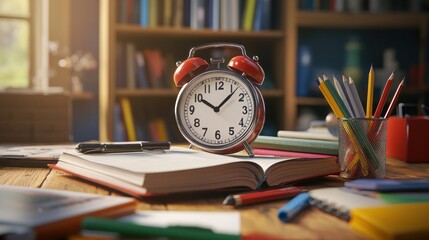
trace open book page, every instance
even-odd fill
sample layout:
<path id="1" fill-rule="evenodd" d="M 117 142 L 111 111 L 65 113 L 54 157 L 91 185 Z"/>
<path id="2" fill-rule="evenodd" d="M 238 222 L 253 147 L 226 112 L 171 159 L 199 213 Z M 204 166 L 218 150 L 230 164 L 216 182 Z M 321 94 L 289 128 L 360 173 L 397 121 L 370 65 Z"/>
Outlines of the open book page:
<path id="1" fill-rule="evenodd" d="M 73 168 L 73 173 L 87 174 L 87 178 L 99 179 L 104 175 L 145 188 L 145 192 L 158 193 L 167 193 L 185 191 L 218 189 L 227 187 L 240 186 L 255 188 L 264 174 L 260 166 L 254 163 L 248 161 L 249 157 L 246 159 L 236 158 L 228 156 L 214 154 L 182 148 L 173 147 L 169 150 L 162 152 L 150 152 L 99 154 L 82 154 L 75 152 L 67 152 L 62 155 L 57 166 L 65 170 Z"/>
<path id="2" fill-rule="evenodd" d="M 264 156 L 251 158 L 247 156 L 227 155 L 214 154 L 182 148 L 173 147 L 173 149 L 162 152 L 148 152 L 105 154 L 82 154 L 74 152 L 67 152 L 61 156 L 56 168 L 114 188 L 122 190 L 126 189 L 134 195 L 150 193 L 155 194 L 171 193 L 176 192 L 210 190 L 234 187 L 246 187 L 255 189 L 266 179 L 266 175 L 274 174 L 268 178 L 270 184 L 289 182 L 293 180 L 325 175 L 332 173 L 338 168 L 334 160 L 332 164 L 322 159 L 315 169 L 311 164 L 317 164 L 319 159 L 315 159 L 311 162 L 298 160 L 291 160 L 291 158 L 279 158 Z M 270 168 L 276 165 L 280 167 Z M 140 186 L 141 191 L 137 190 Z"/>
<path id="3" fill-rule="evenodd" d="M 336 156 L 325 155 L 325 156 L 318 158 L 291 158 L 279 157 L 261 156 L 257 156 L 248 160 L 261 166 L 265 174 L 265 180 L 269 186 L 273 186 L 305 179 L 338 173 L 340 171 Z"/>

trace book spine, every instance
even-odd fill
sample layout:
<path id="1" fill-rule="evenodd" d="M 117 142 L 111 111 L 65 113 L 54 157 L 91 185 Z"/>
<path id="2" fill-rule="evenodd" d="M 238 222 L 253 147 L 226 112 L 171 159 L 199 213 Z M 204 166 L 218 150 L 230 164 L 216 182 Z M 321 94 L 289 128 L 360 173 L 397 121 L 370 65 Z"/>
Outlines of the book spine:
<path id="1" fill-rule="evenodd" d="M 124 123 L 128 141 L 136 141 L 136 133 L 135 129 L 134 120 L 132 112 L 131 104 L 128 98 L 124 97 L 119 99 L 120 103 L 122 112 L 122 115 Z"/>

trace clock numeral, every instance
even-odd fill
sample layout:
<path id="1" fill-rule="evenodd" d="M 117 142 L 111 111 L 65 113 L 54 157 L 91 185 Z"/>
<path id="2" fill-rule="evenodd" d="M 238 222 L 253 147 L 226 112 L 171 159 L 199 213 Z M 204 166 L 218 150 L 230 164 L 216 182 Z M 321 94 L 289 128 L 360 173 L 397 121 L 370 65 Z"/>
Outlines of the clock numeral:
<path id="1" fill-rule="evenodd" d="M 220 82 L 215 82 L 215 90 L 224 90 L 224 82 L 222 81 L 218 81 Z"/>
<path id="2" fill-rule="evenodd" d="M 200 125 L 200 119 L 199 118 L 195 118 L 194 121 L 194 127 L 199 127 Z"/>
<path id="3" fill-rule="evenodd" d="M 241 118 L 240 122 L 239 120 L 239 124 L 241 127 L 245 127 L 244 126 L 243 118 Z"/>
<path id="4" fill-rule="evenodd" d="M 229 135 L 234 135 L 235 131 L 234 132 L 234 127 L 229 127 Z"/>
<path id="5" fill-rule="evenodd" d="M 218 141 L 221 137 L 220 130 L 217 130 L 215 133 L 215 137 Z"/>
<path id="6" fill-rule="evenodd" d="M 245 94 L 244 93 L 240 93 L 239 96 L 239 102 L 244 102 L 244 98 Z"/>
<path id="7" fill-rule="evenodd" d="M 243 106 L 242 109 L 243 111 L 242 112 L 243 114 L 247 114 L 248 112 L 247 106 Z"/>
<path id="8" fill-rule="evenodd" d="M 203 132 L 204 130 L 203 137 L 206 135 L 208 128 L 204 127 L 202 128 Z"/>
<path id="9" fill-rule="evenodd" d="M 195 106 L 194 105 L 190 105 L 189 109 L 191 116 L 193 114 L 195 110 Z"/>
<path id="10" fill-rule="evenodd" d="M 210 93 L 211 89 L 211 85 L 204 85 L 204 93 Z"/>
<path id="11" fill-rule="evenodd" d="M 197 94 L 193 95 L 195 96 L 195 102 L 202 102 L 203 96 L 202 94 Z"/>

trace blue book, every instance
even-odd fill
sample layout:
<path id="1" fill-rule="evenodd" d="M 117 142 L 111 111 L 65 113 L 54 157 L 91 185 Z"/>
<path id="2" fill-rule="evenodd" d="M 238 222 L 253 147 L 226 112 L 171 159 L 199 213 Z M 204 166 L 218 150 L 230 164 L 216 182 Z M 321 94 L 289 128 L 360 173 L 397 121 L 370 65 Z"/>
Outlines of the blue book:
<path id="1" fill-rule="evenodd" d="M 219 17 L 220 11 L 219 13 L 220 7 L 220 0 L 207 0 L 205 3 L 207 15 L 206 13 L 205 24 L 205 26 L 210 29 L 215 30 L 219 30 L 219 21 L 220 21 Z"/>
<path id="2" fill-rule="evenodd" d="M 311 60 L 311 51 L 309 46 L 307 45 L 300 45 L 298 49 L 297 74 L 297 82 L 296 86 L 297 96 L 308 96 L 309 94 L 309 90 L 311 87 L 311 78 L 310 74 Z"/>
<path id="3" fill-rule="evenodd" d="M 140 7 L 140 25 L 143 27 L 147 27 L 149 24 L 149 0 L 141 0 Z"/>
<path id="4" fill-rule="evenodd" d="M 253 29 L 255 31 L 266 30 L 270 29 L 271 21 L 271 0 L 257 0 L 254 18 L 254 22 Z"/>

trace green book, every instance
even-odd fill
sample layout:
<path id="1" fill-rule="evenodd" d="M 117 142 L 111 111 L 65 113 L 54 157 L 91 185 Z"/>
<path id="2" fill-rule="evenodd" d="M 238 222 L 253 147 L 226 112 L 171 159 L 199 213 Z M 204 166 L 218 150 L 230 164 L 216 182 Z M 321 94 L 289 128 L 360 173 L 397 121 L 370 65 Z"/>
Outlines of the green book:
<path id="1" fill-rule="evenodd" d="M 334 155 L 338 155 L 338 141 L 330 141 L 309 139 L 289 138 L 284 137 L 266 136 L 258 136 L 255 140 L 251 145 L 254 148 L 262 148 L 269 149 L 290 151 L 312 153 L 325 154 Z"/>

